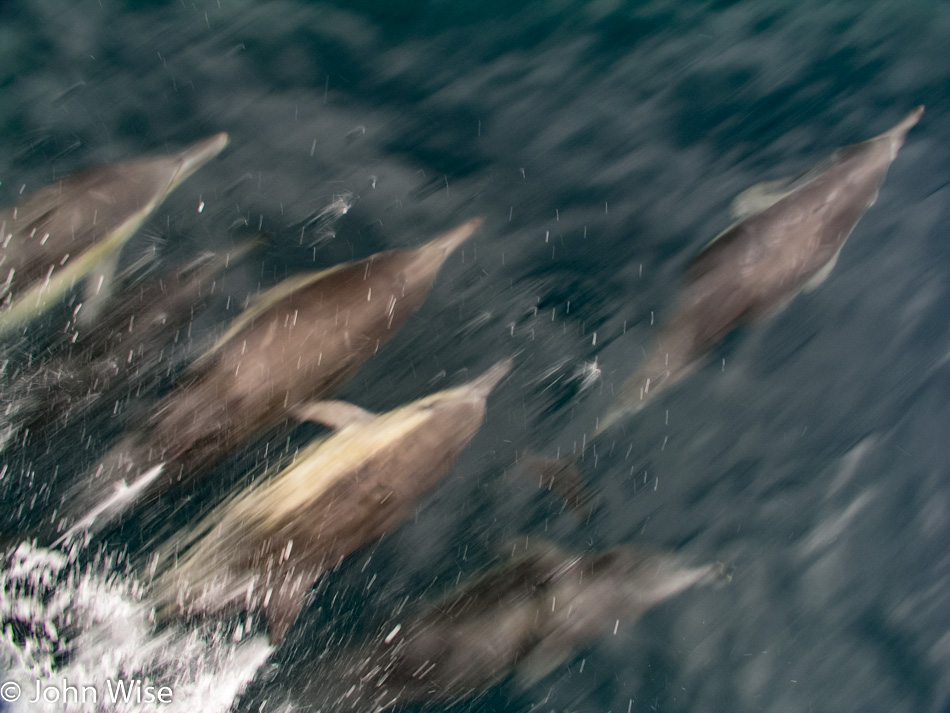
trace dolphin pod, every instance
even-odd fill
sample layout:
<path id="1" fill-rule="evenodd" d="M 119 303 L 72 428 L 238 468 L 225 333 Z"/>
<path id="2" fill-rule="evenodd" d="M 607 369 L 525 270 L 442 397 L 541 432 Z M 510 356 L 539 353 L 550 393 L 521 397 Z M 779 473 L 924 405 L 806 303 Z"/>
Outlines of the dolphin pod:
<path id="1" fill-rule="evenodd" d="M 874 204 L 889 167 L 901 147 L 908 131 L 919 121 L 924 109 L 921 105 L 891 129 L 867 141 L 837 150 L 830 158 L 796 177 L 757 185 L 737 197 L 733 211 L 738 221 L 711 241 L 690 265 L 672 317 L 657 337 L 655 349 L 621 387 L 619 395 L 598 422 L 598 434 L 644 406 L 653 396 L 689 375 L 706 352 L 739 325 L 776 314 L 801 291 L 815 288 L 829 275 L 847 238 L 866 211 Z"/>
<path id="2" fill-rule="evenodd" d="M 397 331 L 425 300 L 444 261 L 480 227 L 481 219 L 475 218 L 418 247 L 384 252 L 317 272 L 291 277 L 261 295 L 186 375 L 181 386 L 163 398 L 144 427 L 126 437 L 106 456 L 105 460 L 64 499 L 63 522 L 74 532 L 101 527 L 143 495 L 157 496 L 174 484 L 196 479 L 247 440 L 271 430 L 287 420 L 308 420 L 307 409 L 342 385 Z M 103 502 L 102 491 L 113 494 Z"/>
<path id="3" fill-rule="evenodd" d="M 175 154 L 132 160 L 99 167 L 66 177 L 27 196 L 11 208 L 0 210 L 0 293 L 4 305 L 0 313 L 0 336 L 45 311 L 77 283 L 87 278 L 84 319 L 93 319 L 109 287 L 121 249 L 142 223 L 180 183 L 224 149 L 228 142 L 227 134 L 221 133 L 196 143 Z"/>
<path id="4" fill-rule="evenodd" d="M 714 583 L 727 577 L 721 563 L 689 567 L 678 555 L 635 546 L 621 546 L 602 552 L 567 552 L 549 542 L 534 541 L 525 549 L 521 539 L 521 553 L 458 586 L 446 598 L 425 604 L 383 625 L 372 639 L 338 652 L 320 652 L 327 662 L 300 666 L 303 675 L 291 683 L 295 704 L 304 704 L 302 710 L 378 710 L 388 704 L 447 701 L 468 698 L 513 674 L 520 686 L 532 686 L 572 658 L 576 651 L 618 626 L 629 627 L 647 611 L 693 586 Z"/>
<path id="5" fill-rule="evenodd" d="M 313 583 L 321 574 L 356 549 L 390 531 L 410 515 L 417 500 L 442 477 L 482 425 L 487 397 L 513 366 L 507 359 L 467 384 L 431 395 L 387 413 L 376 415 L 344 402 L 321 402 L 307 415 L 339 430 L 308 448 L 272 479 L 252 486 L 223 504 L 175 544 L 163 558 L 175 560 L 153 586 L 159 610 L 167 614 L 176 608 L 187 614 L 242 607 L 265 610 L 272 644 L 279 642 L 296 619 Z"/>
<path id="6" fill-rule="evenodd" d="M 393 336 L 426 299 L 445 260 L 481 227 L 476 217 L 417 248 L 390 251 L 288 279 L 258 296 L 141 422 L 63 497 L 62 541 L 102 526 L 147 495 L 153 500 L 177 483 L 198 479 L 238 447 L 291 421 L 314 421 L 334 430 L 289 459 L 270 478 L 259 478 L 162 543 L 154 560 L 148 596 L 160 622 L 243 610 L 264 612 L 271 643 L 283 641 L 320 577 L 352 553 L 397 528 L 446 474 L 483 424 L 488 396 L 513 368 L 507 359 L 466 384 L 432 394 L 385 413 L 373 413 L 348 402 L 326 400 Z M 381 710 L 398 703 L 471 696 L 513 674 L 524 685 L 536 683 L 610 628 L 633 623 L 648 610 L 691 587 L 723 580 L 721 564 L 690 566 L 677 554 L 627 545 L 600 552 L 573 553 L 542 542 L 459 587 L 439 602 L 418 605 L 365 644 L 328 652 L 297 692 L 331 707 Z M 696 369 L 703 355 L 736 326 L 769 316 L 828 276 L 853 228 L 876 199 L 890 165 L 924 109 L 919 107 L 886 133 L 843 149 L 798 177 L 754 186 L 735 199 L 735 221 L 693 260 L 671 318 L 660 331 L 655 349 L 627 382 L 598 425 L 599 434 Z M 225 146 L 227 135 L 220 134 L 173 156 L 122 163 L 65 179 L 0 214 L 0 267 L 7 269 L 0 333 L 24 323 L 79 281 L 101 269 L 104 282 L 124 241 L 174 187 Z M 542 483 L 580 509 L 590 507 L 572 462 L 527 458 L 527 465 Z M 187 318 L 186 302 L 203 296 L 201 284 L 220 267 L 213 262 L 167 304 L 179 322 Z M 107 361 L 130 342 L 116 331 L 129 313 L 102 320 L 104 340 L 96 349 Z M 131 316 L 163 320 L 162 306 L 144 299 Z M 160 347 L 162 330 L 146 333 L 149 351 Z"/>

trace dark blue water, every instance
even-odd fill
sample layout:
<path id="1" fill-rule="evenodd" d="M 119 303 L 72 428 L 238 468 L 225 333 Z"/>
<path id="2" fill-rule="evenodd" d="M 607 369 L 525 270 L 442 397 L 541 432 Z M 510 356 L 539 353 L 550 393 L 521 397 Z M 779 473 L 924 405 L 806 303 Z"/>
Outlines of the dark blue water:
<path id="1" fill-rule="evenodd" d="M 334 574 L 237 709 L 252 710 L 294 694 L 294 665 L 337 633 L 366 631 L 404 598 L 475 572 L 497 544 L 522 533 L 543 534 L 575 548 L 641 541 L 736 567 L 729 587 L 692 590 L 597 644 L 528 692 L 506 683 L 458 710 L 657 711 L 936 711 L 950 689 L 950 259 L 948 238 L 950 6 L 935 0 L 675 2 L 253 2 L 103 3 L 26 0 L 0 2 L 0 205 L 80 167 L 173 146 L 225 129 L 232 146 L 174 194 L 127 249 L 129 262 L 146 245 L 178 254 L 228 248 L 240 228 L 264 229 L 272 247 L 236 280 L 235 292 L 250 293 L 298 270 L 417 243 L 474 214 L 487 219 L 472 245 L 446 265 L 427 304 L 345 390 L 343 396 L 379 411 L 411 400 L 517 353 L 518 372 L 491 400 L 487 424 L 414 521 Z M 842 146 L 885 131 L 918 103 L 928 108 L 892 167 L 878 201 L 858 226 L 828 281 L 768 322 L 737 333 L 716 349 L 705 366 L 595 448 L 584 448 L 586 436 L 669 312 L 686 262 L 729 222 L 729 200 L 754 183 L 797 173 Z M 21 521 L 43 519 L 43 499 L 23 505 L 53 472 L 81 472 L 104 447 L 114 423 L 108 409 L 85 422 L 82 440 L 5 445 L 3 489 L 14 541 Z M 510 467 L 525 448 L 548 455 L 576 453 L 603 508 L 584 526 Z M 302 231 L 301 224 L 341 197 L 350 210 Z M 601 378 L 585 380 L 595 361 Z"/>

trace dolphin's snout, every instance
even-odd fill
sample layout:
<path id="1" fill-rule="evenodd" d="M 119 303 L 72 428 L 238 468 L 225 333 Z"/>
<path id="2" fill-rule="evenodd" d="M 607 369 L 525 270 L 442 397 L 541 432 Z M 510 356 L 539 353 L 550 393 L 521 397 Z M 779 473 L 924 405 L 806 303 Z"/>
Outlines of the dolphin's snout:
<path id="1" fill-rule="evenodd" d="M 513 367 L 513 360 L 509 358 L 497 363 L 486 372 L 468 384 L 468 388 L 477 396 L 481 398 L 487 398 L 494 388 L 504 377 L 508 375 Z"/>
<path id="2" fill-rule="evenodd" d="M 925 109 L 924 105 L 920 105 L 912 111 L 894 128 L 902 131 L 902 133 L 906 133 L 911 128 L 918 123 Z"/>
<path id="3" fill-rule="evenodd" d="M 460 246 L 465 242 L 479 229 L 483 222 L 483 218 L 479 217 L 475 217 L 451 230 L 445 234 L 433 240 L 422 248 L 433 254 L 437 254 L 444 259 L 450 255 Z"/>
<path id="4" fill-rule="evenodd" d="M 894 127 L 883 135 L 891 139 L 891 155 L 893 159 L 903 144 L 907 134 L 919 121 L 924 111 L 924 106 L 920 105 L 912 111 Z"/>
<path id="5" fill-rule="evenodd" d="M 452 253 L 472 236 L 482 224 L 483 218 L 474 218 L 427 242 L 414 250 L 410 261 L 406 267 L 407 273 L 412 279 L 433 278 L 438 271 Z"/>
<path id="6" fill-rule="evenodd" d="M 228 133 L 222 132 L 190 145 L 178 154 L 178 168 L 176 178 L 176 185 L 191 175 L 210 160 L 218 155 L 229 143 Z"/>

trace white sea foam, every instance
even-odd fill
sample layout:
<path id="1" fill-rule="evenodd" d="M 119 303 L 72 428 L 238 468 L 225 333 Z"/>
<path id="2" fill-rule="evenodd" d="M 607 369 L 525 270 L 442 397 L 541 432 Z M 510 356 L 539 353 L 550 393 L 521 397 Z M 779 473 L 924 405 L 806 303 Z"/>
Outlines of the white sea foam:
<path id="1" fill-rule="evenodd" d="M 3 682 L 15 682 L 20 688 L 21 698 L 13 704 L 13 711 L 102 711 L 208 713 L 229 710 L 234 700 L 272 651 L 263 636 L 235 637 L 226 625 L 187 629 L 177 625 L 159 630 L 152 621 L 144 586 L 129 574 L 120 556 L 102 554 L 91 563 L 79 566 L 72 556 L 22 543 L 3 558 L 0 574 L 0 619 L 3 629 L 0 639 L 0 661 Z M 146 701 L 144 696 L 113 702 L 111 697 L 120 681 L 170 690 L 171 702 Z M 41 689 L 74 686 L 81 694 L 49 703 L 33 703 L 39 681 Z"/>

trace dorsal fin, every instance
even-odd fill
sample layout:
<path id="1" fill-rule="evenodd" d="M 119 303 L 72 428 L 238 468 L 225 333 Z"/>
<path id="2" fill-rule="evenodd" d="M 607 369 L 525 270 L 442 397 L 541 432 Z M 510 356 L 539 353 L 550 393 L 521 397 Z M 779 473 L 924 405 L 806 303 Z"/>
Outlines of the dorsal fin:
<path id="1" fill-rule="evenodd" d="M 788 187 L 793 178 L 783 178 L 778 180 L 762 182 L 754 185 L 739 194 L 732 202 L 730 208 L 731 216 L 737 221 L 744 220 L 769 208 L 791 192 Z"/>
<path id="2" fill-rule="evenodd" d="M 813 166 L 802 173 L 789 177 L 755 184 L 738 195 L 731 203 L 730 210 L 733 223 L 710 240 L 702 249 L 693 260 L 694 263 L 711 247 L 725 235 L 742 222 L 766 210 L 812 181 L 831 167 L 836 161 L 837 154 Z"/>
<path id="3" fill-rule="evenodd" d="M 731 214 L 736 221 L 740 221 L 762 212 L 789 195 L 812 181 L 831 167 L 839 156 L 836 152 L 835 156 L 825 160 L 796 175 L 776 180 L 763 182 L 754 185 L 739 194 L 733 201 L 731 207 Z"/>
<path id="4" fill-rule="evenodd" d="M 249 299 L 248 307 L 235 318 L 227 329 L 209 349 L 198 357 L 188 369 L 194 369 L 206 362 L 208 358 L 216 353 L 247 325 L 266 311 L 272 306 L 289 295 L 353 264 L 352 262 L 347 262 L 316 272 L 299 274 L 285 279 L 267 290 Z"/>
<path id="5" fill-rule="evenodd" d="M 342 429 L 350 425 L 369 422 L 377 418 L 376 414 L 348 402 L 337 400 L 323 400 L 305 403 L 291 409 L 291 414 L 301 421 L 310 421 L 336 429 Z"/>
<path id="6" fill-rule="evenodd" d="M 293 292 L 307 286 L 348 265 L 350 263 L 342 263 L 320 271 L 302 273 L 290 276 L 264 291 L 252 296 L 249 300 L 247 309 L 242 316 L 252 313 L 258 313 L 265 310 L 269 307 Z"/>

